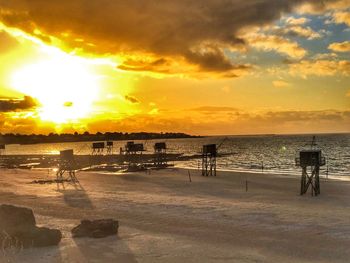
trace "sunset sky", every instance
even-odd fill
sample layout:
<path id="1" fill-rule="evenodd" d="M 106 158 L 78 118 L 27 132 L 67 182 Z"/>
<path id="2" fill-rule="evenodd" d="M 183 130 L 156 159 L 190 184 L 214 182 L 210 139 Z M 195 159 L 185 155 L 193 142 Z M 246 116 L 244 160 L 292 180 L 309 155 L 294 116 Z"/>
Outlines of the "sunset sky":
<path id="1" fill-rule="evenodd" d="M 0 0 L 0 133 L 96 132 L 116 131 L 181 132 L 204 135 L 229 134 L 350 132 L 350 0 L 200 0 L 130 0 L 126 1 L 98 0 Z"/>

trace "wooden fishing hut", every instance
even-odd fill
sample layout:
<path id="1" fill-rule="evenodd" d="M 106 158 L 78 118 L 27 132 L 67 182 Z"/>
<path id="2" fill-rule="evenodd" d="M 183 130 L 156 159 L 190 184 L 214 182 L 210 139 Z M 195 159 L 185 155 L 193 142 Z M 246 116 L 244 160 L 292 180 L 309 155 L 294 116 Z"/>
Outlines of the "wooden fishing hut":
<path id="1" fill-rule="evenodd" d="M 4 155 L 5 154 L 5 150 L 6 148 L 5 144 L 0 144 L 0 155 Z"/>
<path id="2" fill-rule="evenodd" d="M 296 165 L 302 168 L 301 182 L 300 195 L 306 194 L 310 186 L 311 188 L 311 194 L 316 196 L 320 194 L 320 180 L 319 176 L 320 172 L 320 167 L 326 165 L 326 160 L 322 153 L 321 149 L 317 148 L 317 145 L 315 141 L 315 137 L 314 136 L 312 141 L 310 149 L 303 149 L 299 151 L 299 157 L 296 158 Z"/>
<path id="3" fill-rule="evenodd" d="M 92 143 L 92 155 L 102 155 L 104 151 L 105 145 L 105 143 L 103 142 L 96 142 Z"/>
<path id="4" fill-rule="evenodd" d="M 113 153 L 113 141 L 107 141 L 106 143 L 107 155 L 112 155 Z"/>
<path id="5" fill-rule="evenodd" d="M 216 165 L 217 149 L 216 144 L 206 144 L 208 145 L 203 145 L 202 154 L 202 176 L 216 176 Z"/>
<path id="6" fill-rule="evenodd" d="M 167 150 L 166 143 L 164 142 L 158 142 L 154 144 L 154 166 L 159 167 L 166 167 L 167 165 L 166 148 Z"/>
<path id="7" fill-rule="evenodd" d="M 57 183 L 61 182 L 62 183 L 66 181 L 66 182 L 70 182 L 74 183 L 78 182 L 78 180 L 75 173 L 76 173 L 76 164 L 74 156 L 74 153 L 72 149 L 70 149 L 61 151 L 60 152 L 59 167 L 57 172 L 56 175 Z M 64 177 L 65 173 L 68 176 Z"/>

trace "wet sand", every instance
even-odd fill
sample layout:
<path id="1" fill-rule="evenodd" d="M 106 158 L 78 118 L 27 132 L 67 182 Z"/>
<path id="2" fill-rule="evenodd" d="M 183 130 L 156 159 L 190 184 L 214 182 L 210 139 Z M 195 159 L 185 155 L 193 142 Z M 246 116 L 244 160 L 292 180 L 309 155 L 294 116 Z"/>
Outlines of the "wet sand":
<path id="1" fill-rule="evenodd" d="M 314 198 L 310 194 L 299 196 L 299 176 L 283 176 L 226 172 L 219 172 L 217 177 L 202 177 L 197 170 L 192 170 L 190 183 L 187 169 L 172 169 L 153 171 L 149 174 L 144 172 L 123 174 L 106 174 L 94 172 L 81 172 L 77 174 L 81 186 L 64 185 L 58 188 L 56 184 L 28 184 L 34 180 L 54 179 L 54 174 L 44 170 L 30 170 L 0 169 L 0 203 L 5 203 L 29 207 L 33 209 L 39 225 L 62 229 L 63 239 L 58 247 L 36 248 L 18 251 L 9 251 L 0 254 L 0 262 L 205 262 L 348 262 L 350 255 L 350 182 L 327 179 L 321 179 L 321 195 Z M 120 221 L 119 235 L 101 239 L 73 239 L 69 231 L 83 219 L 113 218 Z M 248 183 L 248 192 L 246 192 L 246 179 Z"/>

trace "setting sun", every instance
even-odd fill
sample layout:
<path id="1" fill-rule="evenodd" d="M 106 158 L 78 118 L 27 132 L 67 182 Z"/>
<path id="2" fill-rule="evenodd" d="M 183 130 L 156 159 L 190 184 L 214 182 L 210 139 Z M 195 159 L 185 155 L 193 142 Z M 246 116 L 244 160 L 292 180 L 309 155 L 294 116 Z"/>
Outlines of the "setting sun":
<path id="1" fill-rule="evenodd" d="M 15 72 L 12 76 L 12 86 L 25 94 L 29 94 L 38 100 L 41 106 L 38 110 L 41 119 L 58 123 L 62 123 L 85 117 L 91 112 L 93 102 L 98 94 L 98 78 L 89 67 L 88 63 L 82 59 L 60 52 L 56 52 L 48 59 L 24 66 Z"/>

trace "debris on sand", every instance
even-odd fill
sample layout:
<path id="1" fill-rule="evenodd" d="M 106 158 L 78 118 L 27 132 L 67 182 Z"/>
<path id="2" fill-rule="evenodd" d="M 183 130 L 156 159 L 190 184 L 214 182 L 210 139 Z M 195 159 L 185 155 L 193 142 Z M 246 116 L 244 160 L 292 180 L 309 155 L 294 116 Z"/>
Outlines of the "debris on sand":
<path id="1" fill-rule="evenodd" d="M 69 179 L 57 180 L 59 179 L 55 179 L 53 180 L 35 180 L 30 182 L 29 184 L 49 184 L 64 183 L 64 182 L 68 183 L 72 183 L 73 181 Z"/>
<path id="2" fill-rule="evenodd" d="M 117 220 L 109 219 L 102 219 L 98 220 L 82 220 L 80 224 L 72 229 L 71 232 L 74 238 L 75 237 L 84 237 L 101 238 L 117 234 L 118 232 L 119 224 Z"/>

